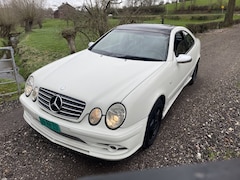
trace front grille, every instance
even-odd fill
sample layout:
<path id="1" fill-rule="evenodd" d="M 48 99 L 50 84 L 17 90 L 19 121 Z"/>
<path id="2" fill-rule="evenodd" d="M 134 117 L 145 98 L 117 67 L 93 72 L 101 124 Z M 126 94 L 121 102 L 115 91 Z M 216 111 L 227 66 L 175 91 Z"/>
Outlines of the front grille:
<path id="1" fill-rule="evenodd" d="M 72 98 L 67 96 L 44 88 L 40 88 L 39 90 L 38 99 L 39 104 L 42 109 L 53 115 L 63 119 L 71 121 L 75 121 L 80 118 L 81 115 L 85 107 L 86 103 L 82 101 Z M 52 98 L 56 97 L 56 96 L 60 97 L 62 99 L 61 103 L 62 102 L 61 106 L 58 111 L 52 111 L 52 109 L 50 107 L 50 102 Z"/>

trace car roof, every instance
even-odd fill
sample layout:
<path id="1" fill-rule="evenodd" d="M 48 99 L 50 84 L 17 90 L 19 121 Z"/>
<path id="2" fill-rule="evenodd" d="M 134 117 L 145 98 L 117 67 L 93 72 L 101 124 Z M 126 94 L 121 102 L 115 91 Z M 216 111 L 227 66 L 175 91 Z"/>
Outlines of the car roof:
<path id="1" fill-rule="evenodd" d="M 167 34 L 169 35 L 171 33 L 172 29 L 174 29 L 176 26 L 161 24 L 126 24 L 118 26 L 114 29 L 125 30 L 131 30 L 142 31 L 151 32 Z"/>

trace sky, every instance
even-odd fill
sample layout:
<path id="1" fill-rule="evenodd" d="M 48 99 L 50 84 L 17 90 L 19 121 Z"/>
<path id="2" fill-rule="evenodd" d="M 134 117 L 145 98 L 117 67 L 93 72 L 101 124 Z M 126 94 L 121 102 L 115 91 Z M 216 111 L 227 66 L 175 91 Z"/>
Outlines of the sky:
<path id="1" fill-rule="evenodd" d="M 74 7 L 80 6 L 84 1 L 85 0 L 46 0 L 47 7 L 50 7 L 55 10 L 55 8 L 56 10 L 58 6 L 59 7 L 62 3 L 66 3 L 66 2 L 73 6 Z"/>
<path id="2" fill-rule="evenodd" d="M 55 10 L 63 3 L 67 3 L 66 2 L 70 4 L 71 6 L 76 7 L 80 6 L 87 0 L 45 0 L 46 2 L 47 7 L 49 7 Z M 125 0 L 123 0 L 124 3 Z M 94 0 L 93 1 L 94 3 Z"/>
<path id="3" fill-rule="evenodd" d="M 70 5 L 74 7 L 78 7 L 82 5 L 85 0 L 45 0 L 46 2 L 46 6 L 51 8 L 55 10 L 63 3 L 67 3 L 66 2 L 70 4 Z M 163 1 L 165 2 L 166 1 L 168 2 L 169 0 L 160 0 Z M 123 0 L 123 3 L 127 2 L 125 1 L 127 0 Z M 159 2 L 161 1 L 159 0 L 158 2 Z"/>

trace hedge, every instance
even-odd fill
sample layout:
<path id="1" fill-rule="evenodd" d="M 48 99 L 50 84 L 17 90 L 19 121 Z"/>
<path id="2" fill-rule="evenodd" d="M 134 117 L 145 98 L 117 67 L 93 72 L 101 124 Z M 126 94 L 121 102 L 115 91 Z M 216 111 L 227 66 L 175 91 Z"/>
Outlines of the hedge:
<path id="1" fill-rule="evenodd" d="M 196 34 L 197 33 L 202 33 L 209 30 L 214 29 L 219 29 L 224 27 L 223 22 L 223 21 L 219 22 L 212 22 L 200 24 L 187 24 L 186 27 L 192 31 L 192 32 Z M 240 23 L 240 19 L 236 19 L 238 20 L 234 20 L 233 24 L 238 24 Z"/>

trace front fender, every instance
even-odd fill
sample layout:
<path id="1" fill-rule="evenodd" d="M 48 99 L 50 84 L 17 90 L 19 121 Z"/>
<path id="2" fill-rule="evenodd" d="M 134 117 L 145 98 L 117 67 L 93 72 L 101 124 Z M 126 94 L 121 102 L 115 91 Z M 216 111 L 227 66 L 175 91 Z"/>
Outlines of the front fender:
<path id="1" fill-rule="evenodd" d="M 161 69 L 146 80 L 130 93 L 122 102 L 126 107 L 127 111 L 127 117 L 122 127 L 126 127 L 130 126 L 143 119 L 147 119 L 148 116 L 153 106 L 159 97 L 164 96 L 162 97 L 167 97 L 167 95 L 170 91 L 171 93 L 168 75 L 163 76 L 162 74 L 164 74 L 165 70 Z M 168 65 L 167 64 L 165 68 L 166 70 Z"/>

